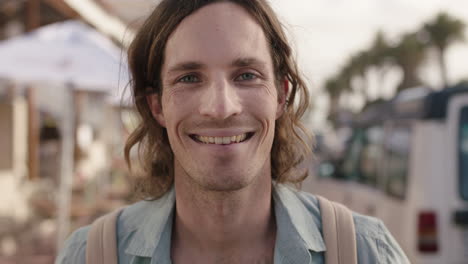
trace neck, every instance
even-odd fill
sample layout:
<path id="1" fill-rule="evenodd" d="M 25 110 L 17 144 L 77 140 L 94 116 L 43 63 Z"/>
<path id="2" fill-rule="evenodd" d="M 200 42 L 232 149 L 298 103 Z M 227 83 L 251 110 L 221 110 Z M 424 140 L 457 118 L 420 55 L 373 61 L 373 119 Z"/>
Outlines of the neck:
<path id="1" fill-rule="evenodd" d="M 258 175 L 251 184 L 238 190 L 218 192 L 205 190 L 197 184 L 186 179 L 191 177 L 187 175 L 176 174 L 175 180 L 176 198 L 176 212 L 174 221 L 173 242 L 173 253 L 179 249 L 194 258 L 203 259 L 209 262 L 220 263 L 220 260 L 226 261 L 226 257 L 232 258 L 237 255 L 249 257 L 242 262 L 267 258 L 272 260 L 276 231 L 276 225 L 272 205 L 272 186 L 270 169 L 263 175 Z"/>

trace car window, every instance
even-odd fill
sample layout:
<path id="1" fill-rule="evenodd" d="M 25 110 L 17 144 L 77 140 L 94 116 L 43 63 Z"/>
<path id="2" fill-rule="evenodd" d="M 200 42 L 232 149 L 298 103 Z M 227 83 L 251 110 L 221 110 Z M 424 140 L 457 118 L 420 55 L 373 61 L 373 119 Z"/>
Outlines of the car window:
<path id="1" fill-rule="evenodd" d="M 341 170 L 341 174 L 344 179 L 349 180 L 358 180 L 359 176 L 358 171 L 358 166 L 359 158 L 363 148 L 365 134 L 363 129 L 357 128 L 354 132 L 348 147 L 348 150 L 343 160 Z"/>
<path id="2" fill-rule="evenodd" d="M 386 174 L 386 181 L 384 184 L 384 189 L 387 194 L 391 196 L 403 199 L 405 198 L 408 179 L 408 171 L 410 148 L 410 141 L 411 131 L 409 126 L 395 126 L 389 130 L 385 140 L 384 148 L 385 156 L 384 170 Z"/>
<path id="3" fill-rule="evenodd" d="M 363 146 L 359 162 L 359 179 L 362 183 L 373 186 L 377 186 L 377 177 L 379 176 L 379 172 L 381 168 L 381 164 L 383 151 L 382 146 L 383 142 L 383 128 L 379 126 L 374 126 L 376 127 L 371 127 L 365 130 L 365 136 L 363 142 Z"/>
<path id="4" fill-rule="evenodd" d="M 356 129 L 350 143 L 348 153 L 343 161 L 341 173 L 345 179 L 355 181 L 372 186 L 376 186 L 380 168 L 381 168 L 381 163 L 383 151 L 382 147 L 383 139 L 383 129 L 379 126 L 374 126 L 372 127 Z"/>
<path id="5" fill-rule="evenodd" d="M 458 157 L 459 177 L 460 195 L 464 200 L 468 200 L 468 107 L 464 107 L 461 111 L 460 116 L 460 120 L 458 138 Z"/>

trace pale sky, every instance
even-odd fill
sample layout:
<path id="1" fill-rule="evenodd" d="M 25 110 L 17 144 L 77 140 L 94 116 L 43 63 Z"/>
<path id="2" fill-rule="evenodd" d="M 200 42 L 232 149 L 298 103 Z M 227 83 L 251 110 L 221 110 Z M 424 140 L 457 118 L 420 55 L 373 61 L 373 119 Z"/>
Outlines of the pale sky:
<path id="1" fill-rule="evenodd" d="M 435 17 L 436 13 L 443 10 L 464 21 L 467 25 L 466 34 L 466 42 L 452 46 L 448 53 L 448 60 L 449 80 L 455 81 L 468 77 L 468 0 L 355 0 L 351 1 L 341 0 L 269 0 L 292 35 L 300 64 L 310 83 L 312 93 L 318 94 L 318 89 L 321 83 L 337 71 L 350 55 L 370 45 L 376 31 L 381 28 L 387 36 L 395 38 L 403 32 L 412 32 L 421 27 L 421 25 Z M 436 86 L 440 81 L 435 65 L 430 58 L 427 66 L 423 73 L 423 77 L 432 85 Z M 321 96 L 317 103 L 317 113 L 312 121 L 319 126 L 323 121 L 324 112 L 327 107 L 326 99 Z M 386 88 L 387 97 L 392 93 Z"/>

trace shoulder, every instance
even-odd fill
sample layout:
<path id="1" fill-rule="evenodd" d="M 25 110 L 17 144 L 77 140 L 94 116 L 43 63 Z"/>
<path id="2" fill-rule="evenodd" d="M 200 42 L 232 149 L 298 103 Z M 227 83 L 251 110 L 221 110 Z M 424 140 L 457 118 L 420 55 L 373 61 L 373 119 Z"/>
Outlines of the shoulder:
<path id="1" fill-rule="evenodd" d="M 65 242 L 60 252 L 55 261 L 55 264 L 86 264 L 86 244 L 87 236 L 90 226 L 86 226 L 78 229 L 74 232 L 72 234 Z"/>
<path id="2" fill-rule="evenodd" d="M 65 242 L 56 259 L 55 264 L 82 264 L 86 263 L 86 248 L 88 235 L 91 225 L 82 227 L 73 232 Z M 150 202 L 142 201 L 124 208 L 118 217 L 116 230 L 119 249 L 123 243 L 121 243 L 128 239 L 141 221 L 141 216 L 145 215 L 143 213 Z M 103 217 L 107 216 L 111 213 L 104 215 Z"/>
<path id="3" fill-rule="evenodd" d="M 366 216 L 352 211 L 355 226 L 356 238 L 356 242 L 357 246 L 359 263 L 409 263 L 408 259 L 396 241 L 386 227 L 382 221 L 374 217 Z M 306 192 L 289 189 L 298 199 L 302 204 L 310 216 L 318 223 L 320 231 L 322 231 L 322 225 L 319 202 L 316 196 Z"/>
<path id="4" fill-rule="evenodd" d="M 364 263 L 374 263 L 377 259 L 379 263 L 390 263 L 403 264 L 410 263 L 402 249 L 393 237 L 382 221 L 376 218 L 363 215 L 353 212 L 353 216 L 356 230 L 356 239 L 358 254 L 358 259 Z"/>

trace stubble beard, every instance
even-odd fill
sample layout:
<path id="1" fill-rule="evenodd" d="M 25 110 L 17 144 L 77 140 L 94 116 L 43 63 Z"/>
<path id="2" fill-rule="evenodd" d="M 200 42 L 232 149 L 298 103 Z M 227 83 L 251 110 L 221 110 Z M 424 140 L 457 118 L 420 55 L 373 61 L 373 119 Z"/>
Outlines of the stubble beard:
<path id="1" fill-rule="evenodd" d="M 205 192 L 232 193 L 243 189 L 252 184 L 259 175 L 255 175 L 259 173 L 250 168 L 235 169 L 223 168 L 207 168 L 201 169 L 200 167 L 193 171 L 186 169 L 180 164 L 176 164 L 175 177 L 181 177 L 178 180 L 186 181 L 191 187 Z"/>

